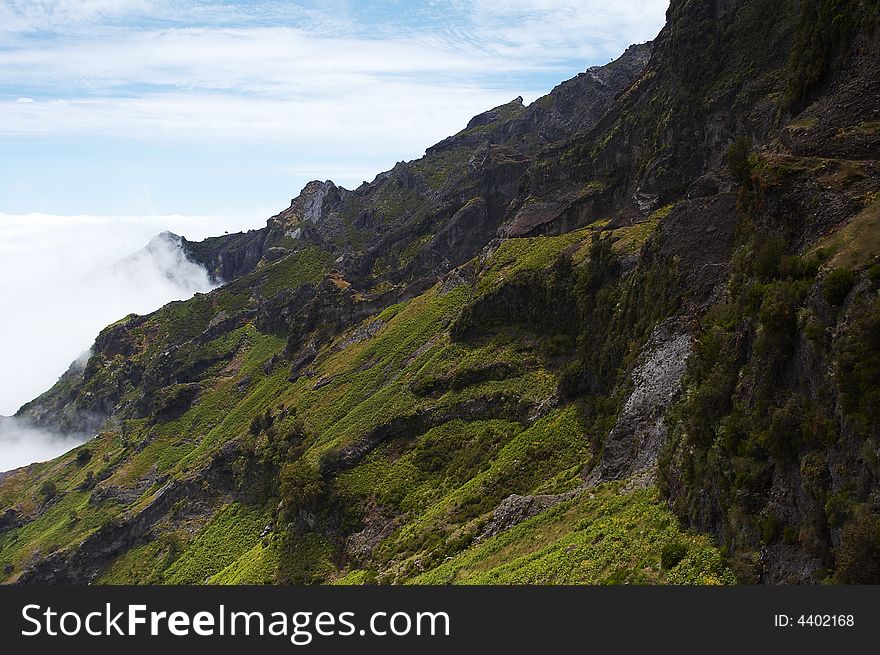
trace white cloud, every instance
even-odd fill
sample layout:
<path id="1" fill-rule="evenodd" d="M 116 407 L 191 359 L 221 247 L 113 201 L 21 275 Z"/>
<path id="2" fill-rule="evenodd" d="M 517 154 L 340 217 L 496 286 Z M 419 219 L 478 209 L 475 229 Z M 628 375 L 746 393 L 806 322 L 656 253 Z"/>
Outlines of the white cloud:
<path id="1" fill-rule="evenodd" d="M 249 4 L 203 0 L 0 0 L 0 136 L 11 144 L 34 143 L 20 174 L 3 190 L 11 196 L 33 198 L 34 206 L 58 189 L 38 184 L 53 166 L 53 153 L 39 148 L 52 139 L 94 143 L 103 138 L 124 150 L 133 141 L 204 145 L 229 144 L 234 155 L 216 166 L 262 166 L 259 148 L 269 144 L 291 162 L 284 173 L 356 184 L 379 173 L 361 164 L 419 154 L 428 145 L 459 130 L 475 114 L 522 94 L 528 101 L 587 65 L 607 62 L 631 43 L 651 39 L 661 27 L 668 0 L 451 0 L 447 3 L 398 2 L 384 17 L 367 22 L 359 13 L 366 5 L 344 1 L 268 1 Z M 100 328 L 132 311 L 145 313 L 206 283 L 185 266 L 178 282 L 170 282 L 155 261 L 139 262 L 135 276 L 112 266 L 122 257 L 143 247 L 152 235 L 167 229 L 195 239 L 265 222 L 261 216 L 247 220 L 174 216 L 139 218 L 0 214 L 0 308 L 0 362 L 7 374 L 0 378 L 0 414 L 9 413 L 47 388 L 76 356 L 89 347 Z M 114 175 L 102 175 L 99 154 L 81 150 L 91 170 L 81 194 L 95 196 L 108 178 L 120 184 L 118 159 L 107 159 Z M 130 168 L 150 190 L 150 175 L 145 166 Z M 66 194 L 80 190 L 59 184 Z"/>
<path id="2" fill-rule="evenodd" d="M 470 8 L 473 38 L 485 41 L 498 54 L 510 57 L 519 62 L 533 60 L 549 64 L 564 59 L 591 59 L 618 55 L 627 45 L 652 39 L 662 26 L 668 0 L 630 0 L 622 2 L 608 2 L 604 0 L 463 0 L 462 5 Z"/>
<path id="3" fill-rule="evenodd" d="M 347 4 L 319 9 L 269 2 L 262 15 L 256 8 L 225 4 L 146 2 L 67 1 L 59 3 L 15 3 L 9 19 L 34 29 L 61 29 L 58 38 L 34 40 L 15 33 L 0 54 L 0 86 L 25 89 L 37 101 L 26 107 L 14 102 L 0 102 L 0 135 L 138 135 L 232 139 L 257 135 L 288 136 L 340 134 L 357 140 L 365 129 L 426 144 L 424 135 L 441 120 L 445 135 L 458 129 L 471 115 L 519 94 L 529 98 L 549 89 L 522 80 L 531 72 L 570 71 L 571 61 L 603 63 L 632 42 L 651 38 L 660 27 L 667 0 L 650 0 L 610 3 L 593 0 L 458 0 L 433 17 L 441 27 L 385 22 L 358 26 Z M 135 29 L 115 19 L 136 15 L 171 25 Z M 412 126 L 414 132 L 398 136 L 399 127 Z"/>
<path id="4" fill-rule="evenodd" d="M 346 143 L 354 156 L 362 145 L 369 147 L 381 144 L 418 144 L 422 149 L 432 143 L 431 138 L 442 138 L 459 130 L 473 114 L 511 99 L 509 92 L 476 90 L 467 88 L 426 88 L 416 95 L 410 85 L 394 82 L 372 84 L 362 79 L 352 79 L 346 87 L 328 97 L 303 96 L 297 99 L 267 99 L 227 95 L 185 93 L 153 94 L 138 98 L 65 99 L 36 101 L 32 103 L 0 102 L 0 133 L 9 136 L 45 136 L 54 134 L 72 136 L 98 135 L 140 139 L 173 138 L 194 139 L 220 137 L 229 142 L 257 139 L 285 139 L 318 145 L 326 140 Z"/>
<path id="5" fill-rule="evenodd" d="M 9 471 L 36 462 L 47 461 L 68 451 L 84 442 L 87 437 L 83 435 L 69 436 L 54 435 L 28 426 L 19 421 L 7 418 L 3 418 L 0 422 L 0 472 Z"/>
<path id="6" fill-rule="evenodd" d="M 0 321 L 0 365 L 5 374 L 0 377 L 0 414 L 9 414 L 50 387 L 69 364 L 91 346 L 100 329 L 131 312 L 147 313 L 170 301 L 190 296 L 196 291 L 205 291 L 211 286 L 203 269 L 180 259 L 175 251 L 162 247 L 149 256 L 142 254 L 119 265 L 120 260 L 144 247 L 152 237 L 165 229 L 196 239 L 246 227 L 258 227 L 266 223 L 264 218 L 185 217 L 181 216 L 112 218 L 90 216 L 0 215 L 0 306 L 5 320 Z"/>

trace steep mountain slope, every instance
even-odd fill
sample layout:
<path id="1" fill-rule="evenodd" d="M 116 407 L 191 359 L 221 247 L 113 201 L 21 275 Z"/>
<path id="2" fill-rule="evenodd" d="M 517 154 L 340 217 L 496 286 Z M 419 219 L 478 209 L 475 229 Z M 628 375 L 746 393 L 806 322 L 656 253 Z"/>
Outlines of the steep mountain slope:
<path id="1" fill-rule="evenodd" d="M 72 369 L 48 392 L 23 408 L 17 417 L 46 429 L 97 431 L 95 439 L 64 457 L 10 474 L 0 481 L 0 558 L 3 580 L 23 582 L 531 582 L 880 582 L 877 402 L 880 311 L 878 241 L 878 12 L 873 3 L 850 0 L 768 3 L 755 0 L 676 0 L 655 43 L 632 47 L 615 63 L 585 72 L 526 108 L 519 99 L 475 117 L 464 130 L 353 191 L 314 181 L 263 229 L 184 245 L 190 256 L 227 284 L 144 317 L 129 316 L 101 332 L 85 370 Z"/>

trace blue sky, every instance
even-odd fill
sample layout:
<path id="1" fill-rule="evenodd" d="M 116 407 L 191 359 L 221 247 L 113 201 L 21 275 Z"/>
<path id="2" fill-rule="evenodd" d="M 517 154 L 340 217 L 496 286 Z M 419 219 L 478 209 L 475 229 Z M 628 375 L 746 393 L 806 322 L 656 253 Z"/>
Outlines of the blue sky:
<path id="1" fill-rule="evenodd" d="M 528 102 L 590 65 L 606 63 L 630 44 L 653 38 L 662 25 L 668 0 L 514 0 L 259 2 L 190 0 L 0 0 L 0 214 L 46 214 L 139 215 L 178 214 L 266 217 L 284 207 L 309 179 L 331 179 L 350 188 L 403 160 L 419 157 L 426 147 L 463 127 L 472 115 L 522 94 Z"/>

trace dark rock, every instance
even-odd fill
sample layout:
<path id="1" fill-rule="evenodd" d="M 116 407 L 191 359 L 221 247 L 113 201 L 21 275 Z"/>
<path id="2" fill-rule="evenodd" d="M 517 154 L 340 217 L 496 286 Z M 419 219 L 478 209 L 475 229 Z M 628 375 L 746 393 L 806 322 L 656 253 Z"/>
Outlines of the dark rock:
<path id="1" fill-rule="evenodd" d="M 4 511 L 2 515 L 0 515 L 0 533 L 12 529 L 22 526 L 22 520 L 17 510 L 13 508 L 9 508 Z"/>
<path id="2" fill-rule="evenodd" d="M 153 417 L 158 422 L 168 422 L 182 415 L 195 401 L 201 390 L 199 383 L 185 383 L 163 387 L 157 395 L 154 402 Z"/>
<path id="3" fill-rule="evenodd" d="M 478 536 L 477 541 L 482 541 L 503 532 L 528 519 L 535 516 L 561 502 L 572 499 L 582 493 L 584 489 L 578 489 L 563 494 L 549 495 L 525 496 L 513 494 L 504 499 L 494 511 L 490 521 L 482 533 Z"/>
<path id="4" fill-rule="evenodd" d="M 615 426 L 605 439 L 601 457 L 586 477 L 586 484 L 591 485 L 606 481 L 637 477 L 642 485 L 654 483 L 657 462 L 662 448 L 666 445 L 667 433 L 664 416 L 680 392 L 682 379 L 692 348 L 692 336 L 685 321 L 672 318 L 657 326 L 641 352 L 630 376 L 633 389 L 623 406 Z"/>

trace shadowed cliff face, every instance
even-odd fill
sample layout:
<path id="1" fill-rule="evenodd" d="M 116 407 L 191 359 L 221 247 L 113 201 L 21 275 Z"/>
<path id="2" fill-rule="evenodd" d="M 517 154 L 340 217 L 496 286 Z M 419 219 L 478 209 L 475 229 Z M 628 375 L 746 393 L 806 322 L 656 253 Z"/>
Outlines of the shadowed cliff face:
<path id="1" fill-rule="evenodd" d="M 864 1 L 769 3 L 752 0 L 677 0 L 654 44 L 631 47 L 617 62 L 587 71 L 525 108 L 518 99 L 477 116 L 460 132 L 354 190 L 313 181 L 261 230 L 182 245 L 223 284 L 219 289 L 110 326 L 98 336 L 90 362 L 23 409 L 20 418 L 44 426 L 69 426 L 97 416 L 99 435 L 87 448 L 0 482 L 0 509 L 8 505 L 0 546 L 6 580 L 101 582 L 502 582 L 877 582 L 880 541 L 877 488 L 878 299 L 878 99 L 877 8 Z"/>

